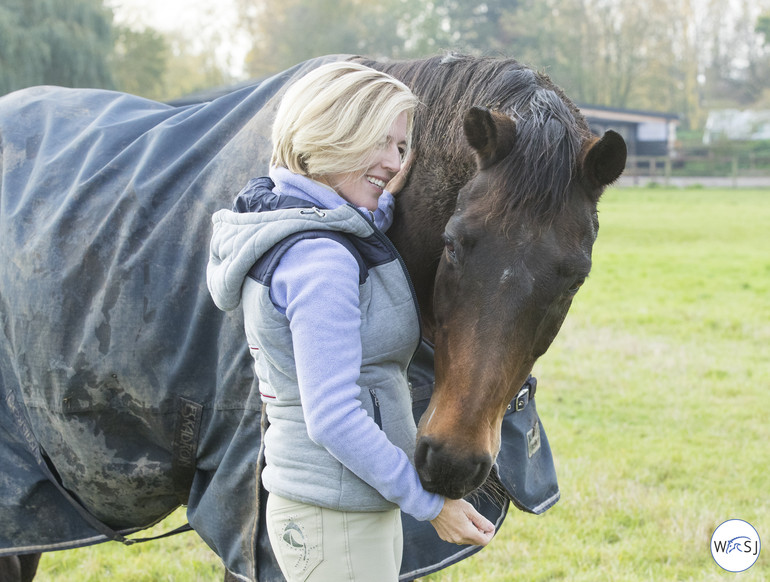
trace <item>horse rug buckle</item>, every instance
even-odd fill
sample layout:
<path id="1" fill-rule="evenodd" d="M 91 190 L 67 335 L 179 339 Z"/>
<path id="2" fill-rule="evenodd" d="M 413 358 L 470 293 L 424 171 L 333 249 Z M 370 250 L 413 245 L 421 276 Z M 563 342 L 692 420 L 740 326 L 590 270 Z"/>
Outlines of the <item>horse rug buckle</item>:
<path id="1" fill-rule="evenodd" d="M 533 376 L 529 376 L 528 380 L 517 394 L 512 404 L 513 411 L 518 412 L 522 410 L 526 407 L 530 400 L 534 398 L 536 389 L 536 380 Z"/>

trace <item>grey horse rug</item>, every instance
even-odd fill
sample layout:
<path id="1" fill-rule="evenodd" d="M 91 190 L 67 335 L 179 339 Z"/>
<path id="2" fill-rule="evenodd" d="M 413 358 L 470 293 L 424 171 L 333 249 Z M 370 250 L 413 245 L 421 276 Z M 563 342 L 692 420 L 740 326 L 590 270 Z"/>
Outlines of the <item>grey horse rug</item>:
<path id="1" fill-rule="evenodd" d="M 260 521 L 259 457 L 261 406 L 239 312 L 222 313 L 212 303 L 204 281 L 212 213 L 227 206 L 249 178 L 265 174 L 270 153 L 269 134 L 274 111 L 286 84 L 334 56 L 311 60 L 256 84 L 203 103 L 171 106 L 116 92 L 37 87 L 0 98 L 0 556 L 71 548 L 125 537 L 158 522 L 183 503 L 191 526 L 221 558 L 226 568 L 243 580 L 281 580 Z M 503 428 L 503 443 L 496 474 L 507 495 L 479 495 L 473 500 L 499 527 L 512 500 L 518 508 L 540 514 L 559 497 L 549 446 L 533 403 L 534 382 L 513 405 Z M 430 525 L 405 518 L 404 581 L 440 569 L 478 550 L 441 543 Z M 427 344 L 413 366 L 416 417 L 424 410 L 432 383 L 432 358 Z"/>

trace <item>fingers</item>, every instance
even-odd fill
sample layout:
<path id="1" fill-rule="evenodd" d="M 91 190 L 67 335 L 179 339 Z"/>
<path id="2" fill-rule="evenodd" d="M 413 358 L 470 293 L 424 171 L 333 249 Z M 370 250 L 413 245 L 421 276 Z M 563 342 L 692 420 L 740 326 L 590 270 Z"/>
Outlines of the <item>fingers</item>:
<path id="1" fill-rule="evenodd" d="M 456 544 L 465 545 L 470 545 L 485 546 L 490 542 L 494 534 L 494 527 L 492 531 L 486 530 L 482 530 L 477 527 L 469 520 L 461 529 L 462 530 L 456 532 L 452 539 L 445 540 Z"/>
<path id="2" fill-rule="evenodd" d="M 395 196 L 403 187 L 409 174 L 414 157 L 414 150 L 412 150 L 402 165 L 400 170 L 388 183 L 385 188 L 390 193 Z"/>
<path id="3" fill-rule="evenodd" d="M 485 533 L 490 533 L 494 534 L 495 530 L 494 524 L 484 516 L 477 511 L 472 505 L 468 504 L 472 512 L 469 514 L 467 514 L 469 518 L 473 524 L 480 532 Z"/>
<path id="4" fill-rule="evenodd" d="M 485 546 L 490 542 L 495 532 L 494 524 L 482 515 L 469 503 L 466 509 L 466 516 L 468 519 L 469 527 L 467 528 L 466 541 L 461 543 L 469 543 L 474 545 Z"/>
<path id="5" fill-rule="evenodd" d="M 431 522 L 439 535 L 442 539 L 451 543 L 466 545 L 478 545 L 483 546 L 489 543 L 494 535 L 495 531 L 494 525 L 482 515 L 469 503 L 463 500 L 451 500 L 447 499 L 443 508 L 439 515 Z"/>
<path id="6" fill-rule="evenodd" d="M 494 528 L 490 531 L 483 531 L 477 529 L 475 533 L 468 539 L 470 539 L 469 543 L 480 546 L 486 546 L 493 538 L 495 533 Z"/>

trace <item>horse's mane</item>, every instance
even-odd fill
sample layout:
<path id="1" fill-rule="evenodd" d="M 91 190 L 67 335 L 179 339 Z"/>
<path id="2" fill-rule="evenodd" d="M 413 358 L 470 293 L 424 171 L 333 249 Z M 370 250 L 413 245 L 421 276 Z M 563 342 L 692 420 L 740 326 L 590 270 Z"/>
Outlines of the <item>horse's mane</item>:
<path id="1" fill-rule="evenodd" d="M 578 109 L 548 77 L 512 59 L 450 55 L 420 60 L 394 62 L 377 66 L 407 83 L 419 97 L 424 106 L 415 122 L 414 139 L 422 155 L 436 147 L 435 155 L 448 158 L 459 171 L 468 167 L 470 149 L 463 135 L 462 122 L 464 113 L 473 106 L 481 106 L 507 114 L 516 122 L 517 137 L 513 148 L 504 161 L 503 172 L 498 177 L 504 186 L 490 189 L 496 194 L 489 200 L 490 209 L 504 216 L 511 216 L 514 209 L 527 211 L 535 218 L 547 221 L 564 207 L 582 143 L 591 133 Z"/>

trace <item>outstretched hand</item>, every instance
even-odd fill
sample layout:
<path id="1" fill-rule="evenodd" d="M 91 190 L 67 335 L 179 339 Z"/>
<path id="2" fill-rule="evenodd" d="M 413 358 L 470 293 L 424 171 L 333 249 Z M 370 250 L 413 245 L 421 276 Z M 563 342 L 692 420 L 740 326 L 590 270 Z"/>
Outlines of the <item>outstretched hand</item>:
<path id="1" fill-rule="evenodd" d="M 440 538 L 448 542 L 462 545 L 466 544 L 484 546 L 490 542 L 495 532 L 494 524 L 478 512 L 471 504 L 464 500 L 455 500 L 446 498 L 443 508 L 437 517 L 431 521 Z"/>

